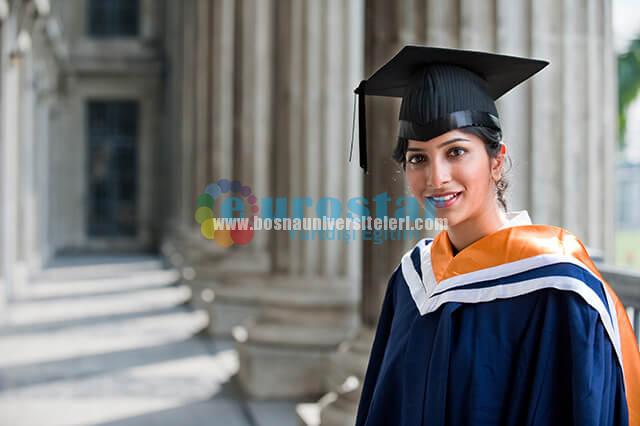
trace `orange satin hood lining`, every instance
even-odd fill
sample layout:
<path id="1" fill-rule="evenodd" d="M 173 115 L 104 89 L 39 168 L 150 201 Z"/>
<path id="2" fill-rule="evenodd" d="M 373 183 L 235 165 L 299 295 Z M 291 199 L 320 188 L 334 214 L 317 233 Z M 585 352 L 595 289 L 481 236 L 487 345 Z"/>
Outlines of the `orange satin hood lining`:
<path id="1" fill-rule="evenodd" d="M 581 250 L 581 246 L 577 239 L 562 228 L 545 225 L 522 225 L 501 229 L 478 240 L 461 250 L 457 255 L 453 256 L 452 247 L 447 232 L 443 231 L 436 236 L 432 244 L 431 255 L 434 274 L 437 282 L 455 276 L 543 254 L 560 254 L 574 256 L 578 255 Z"/>

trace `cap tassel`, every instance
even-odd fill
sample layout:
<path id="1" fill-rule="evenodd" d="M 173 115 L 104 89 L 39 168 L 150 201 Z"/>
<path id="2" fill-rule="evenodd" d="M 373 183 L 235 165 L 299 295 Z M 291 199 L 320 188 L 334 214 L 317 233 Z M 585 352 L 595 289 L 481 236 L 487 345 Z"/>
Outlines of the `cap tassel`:
<path id="1" fill-rule="evenodd" d="M 366 87 L 366 80 L 362 80 L 355 92 L 358 96 L 359 130 L 359 148 L 360 166 L 366 175 L 368 171 L 367 158 L 366 129 L 366 105 L 365 101 Z"/>
<path id="2" fill-rule="evenodd" d="M 351 138 L 349 156 L 349 162 L 353 161 L 352 160 L 353 145 L 355 129 L 355 121 L 356 101 L 356 96 L 354 92 L 353 104 L 352 119 L 352 127 Z"/>

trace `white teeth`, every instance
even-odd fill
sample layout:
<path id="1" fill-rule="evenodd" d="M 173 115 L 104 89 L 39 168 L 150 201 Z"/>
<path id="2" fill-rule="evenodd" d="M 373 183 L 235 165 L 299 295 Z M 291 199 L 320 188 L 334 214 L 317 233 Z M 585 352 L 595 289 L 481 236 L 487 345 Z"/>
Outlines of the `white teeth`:
<path id="1" fill-rule="evenodd" d="M 433 199 L 437 201 L 447 201 L 452 199 L 458 194 L 452 194 L 442 197 L 430 197 Z"/>

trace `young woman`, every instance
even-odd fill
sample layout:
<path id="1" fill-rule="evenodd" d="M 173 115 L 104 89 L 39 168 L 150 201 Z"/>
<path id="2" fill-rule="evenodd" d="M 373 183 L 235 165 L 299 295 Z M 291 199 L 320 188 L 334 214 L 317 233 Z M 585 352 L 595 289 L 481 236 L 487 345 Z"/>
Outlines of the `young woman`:
<path id="1" fill-rule="evenodd" d="M 393 157 L 402 165 L 411 194 L 449 225 L 433 239 L 423 239 L 403 257 L 388 285 L 367 370 L 356 425 L 640 425 L 640 352 L 623 305 L 596 269 L 580 241 L 561 227 L 532 224 L 526 211 L 506 213 L 504 168 L 506 152 L 494 100 L 544 67 L 546 62 L 479 52 L 408 46 L 359 86 L 361 136 L 365 135 L 364 95 L 401 96 L 399 140 Z M 366 170 L 366 140 L 360 139 L 361 163 Z"/>

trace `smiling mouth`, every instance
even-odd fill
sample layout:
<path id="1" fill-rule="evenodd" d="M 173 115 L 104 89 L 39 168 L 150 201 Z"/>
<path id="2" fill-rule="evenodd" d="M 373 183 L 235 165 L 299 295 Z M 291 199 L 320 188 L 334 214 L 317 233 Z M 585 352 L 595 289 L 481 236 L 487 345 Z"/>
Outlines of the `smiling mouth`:
<path id="1" fill-rule="evenodd" d="M 445 208 L 450 206 L 454 204 L 462 193 L 462 191 L 458 192 L 452 193 L 442 196 L 436 196 L 426 197 L 427 200 L 437 208 Z"/>

